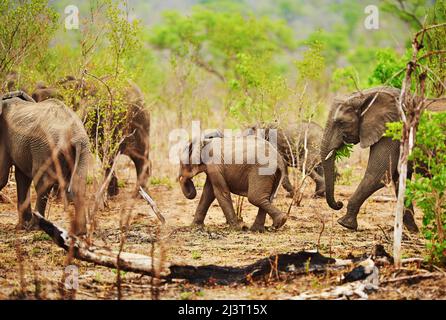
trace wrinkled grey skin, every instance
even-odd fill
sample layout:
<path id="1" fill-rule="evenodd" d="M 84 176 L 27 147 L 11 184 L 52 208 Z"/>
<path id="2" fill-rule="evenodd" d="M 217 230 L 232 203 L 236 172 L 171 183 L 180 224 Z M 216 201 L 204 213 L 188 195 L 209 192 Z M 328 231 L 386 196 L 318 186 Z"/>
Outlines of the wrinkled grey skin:
<path id="1" fill-rule="evenodd" d="M 275 148 L 265 140 L 254 137 L 245 137 L 244 149 L 233 147 L 233 153 L 242 152 L 247 157 L 247 146 L 259 146 L 263 143 L 268 151 L 277 155 L 277 166 L 273 175 L 260 175 L 258 170 L 260 165 L 255 156 L 249 155 L 244 164 L 217 164 L 207 163 L 200 157 L 200 164 L 190 164 L 180 163 L 179 180 L 182 191 L 186 198 L 194 199 L 197 193 L 192 178 L 203 171 L 207 176 L 201 197 L 195 213 L 193 225 L 203 225 L 208 210 L 213 201 L 217 200 L 226 218 L 228 224 L 238 229 L 245 229 L 244 224 L 236 216 L 231 197 L 231 193 L 247 197 L 249 202 L 259 208 L 257 216 L 251 228 L 252 231 L 263 232 L 267 212 L 272 217 L 274 228 L 279 228 L 286 222 L 287 216 L 271 203 L 276 194 L 285 171 L 283 160 L 276 152 Z M 223 145 L 223 138 L 215 138 L 204 140 L 202 147 L 210 148 L 211 155 L 219 145 Z M 192 144 L 190 144 L 187 151 L 190 157 Z M 222 158 L 225 152 L 222 150 Z M 247 164 L 250 160 L 253 164 Z"/>
<path id="2" fill-rule="evenodd" d="M 282 128 L 274 124 L 259 125 L 250 127 L 245 133 L 249 135 L 255 135 L 260 133 L 258 129 L 263 129 L 264 138 L 268 140 L 270 136 L 269 129 L 277 129 L 277 149 L 284 159 L 286 164 L 286 170 L 289 166 L 296 167 L 302 172 L 305 155 L 305 137 L 307 142 L 307 159 L 305 163 L 306 172 L 308 172 L 311 179 L 315 182 L 316 186 L 314 197 L 323 197 L 325 194 L 325 184 L 323 170 L 320 158 L 320 145 L 323 134 L 323 128 L 314 122 L 303 122 L 292 124 Z M 294 189 L 289 179 L 288 170 L 287 171 L 282 183 L 283 187 L 289 192 L 288 197 L 293 197 Z"/>
<path id="3" fill-rule="evenodd" d="M 370 148 L 370 153 L 367 168 L 363 178 L 353 195 L 349 199 L 347 207 L 347 213 L 337 221 L 344 227 L 355 230 L 357 229 L 357 215 L 363 202 L 375 192 L 385 186 L 385 182 L 391 179 L 398 190 L 398 174 L 397 167 L 399 156 L 400 142 L 383 136 L 386 129 L 386 123 L 400 120 L 397 104 L 400 92 L 397 88 L 379 87 L 352 94 L 345 98 L 335 100 L 331 108 L 325 128 L 321 149 L 321 157 L 325 175 L 326 195 L 326 200 L 330 207 L 339 211 L 343 206 L 342 202 L 336 201 L 334 197 L 334 189 L 335 173 L 334 168 L 336 151 L 346 143 L 355 144 L 359 143 L 362 148 Z M 413 206 L 411 205 L 404 211 L 404 223 L 410 232 L 419 232 L 413 216 Z M 408 178 L 413 174 L 409 169 Z"/>
<path id="4" fill-rule="evenodd" d="M 19 219 L 18 228 L 34 227 L 32 219 L 29 187 L 33 181 L 37 195 L 36 209 L 40 214 L 44 215 L 47 202 L 47 197 L 57 178 L 57 171 L 61 173 L 74 197 L 75 209 L 75 218 L 73 224 L 73 230 L 76 235 L 82 235 L 87 232 L 86 224 L 85 196 L 88 159 L 90 155 L 88 145 L 88 137 L 82 123 L 75 113 L 58 100 L 52 99 L 39 103 L 32 102 L 32 98 L 21 92 L 16 92 L 3 97 L 0 107 L 0 191 L 7 183 L 11 166 L 15 166 L 15 175 L 17 191 Z"/>
<path id="5" fill-rule="evenodd" d="M 134 192 L 134 196 L 138 195 L 139 187 L 145 187 L 150 176 L 149 144 L 150 124 L 150 115 L 146 108 L 143 94 L 139 87 L 133 83 L 129 83 L 127 90 L 126 101 L 128 108 L 127 118 L 123 125 L 115 129 L 122 132 L 124 138 L 117 151 L 131 158 L 135 166 L 137 177 L 137 184 Z M 76 90 L 79 94 L 69 102 L 74 110 L 79 110 L 82 119 L 87 120 L 87 115 L 90 115 L 97 119 L 97 112 L 89 113 L 90 108 L 95 108 L 91 101 L 94 101 L 97 90 L 92 84 L 83 80 L 77 79 L 72 76 L 68 76 L 58 82 L 58 85 L 66 89 Z M 44 100 L 50 97 L 56 97 L 60 95 L 59 90 L 52 88 L 38 88 L 33 92 L 33 97 L 37 102 L 41 101 L 40 96 Z M 92 145 L 95 145 L 96 141 L 102 141 L 101 137 L 103 134 L 103 130 L 96 130 L 96 124 L 89 128 L 88 133 Z M 108 189 L 108 196 L 115 196 L 119 193 L 118 180 L 114 171 Z M 100 158 L 103 159 L 102 149 L 99 145 L 98 149 Z M 109 164 L 110 169 L 113 165 L 113 156 Z M 110 174 L 107 169 L 105 175 Z M 112 136 L 119 137 L 118 133 Z M 96 135 L 99 135 L 98 140 Z"/>

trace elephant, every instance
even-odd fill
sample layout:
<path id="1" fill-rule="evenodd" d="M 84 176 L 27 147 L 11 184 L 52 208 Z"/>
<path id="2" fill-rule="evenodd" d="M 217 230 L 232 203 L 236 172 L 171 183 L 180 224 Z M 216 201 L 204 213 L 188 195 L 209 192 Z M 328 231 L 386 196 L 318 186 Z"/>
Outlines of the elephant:
<path id="1" fill-rule="evenodd" d="M 127 106 L 127 112 L 126 119 L 115 129 L 116 133 L 112 137 L 119 137 L 119 131 L 122 132 L 123 139 L 120 143 L 117 152 L 129 156 L 133 162 L 136 170 L 137 180 L 134 196 L 138 195 L 139 187 L 145 187 L 150 176 L 150 162 L 149 155 L 150 115 L 145 105 L 143 93 L 135 83 L 129 81 L 129 85 L 126 89 L 125 102 Z M 73 110 L 78 111 L 85 123 L 90 121 L 94 125 L 88 126 L 87 130 L 92 146 L 96 145 L 97 141 L 102 141 L 103 133 L 101 124 L 97 127 L 97 118 L 102 123 L 105 120 L 98 116 L 98 111 L 95 107 L 95 103 L 97 90 L 92 84 L 82 79 L 77 79 L 72 76 L 68 76 L 58 82 L 58 86 L 64 89 L 76 90 L 76 94 L 69 102 Z M 119 193 L 118 180 L 114 172 L 113 172 L 108 188 L 108 196 L 115 196 Z M 34 91 L 33 96 L 37 102 L 41 101 L 39 93 L 49 93 L 48 89 L 38 88 Z M 43 100 L 58 95 L 61 90 L 52 90 L 53 95 L 42 95 Z M 105 174 L 108 175 L 113 165 L 114 157 L 109 162 Z M 98 147 L 99 157 L 103 160 L 103 156 L 102 148 Z M 113 141 L 117 143 L 120 141 Z"/>
<path id="2" fill-rule="evenodd" d="M 279 228 L 284 225 L 288 216 L 275 207 L 272 203 L 285 173 L 285 166 L 283 160 L 274 147 L 268 141 L 252 136 L 248 137 L 221 138 L 217 137 L 201 140 L 201 150 L 206 150 L 210 156 L 223 161 L 211 161 L 205 156 L 205 152 L 196 153 L 198 142 L 191 142 L 186 148 L 181 159 L 178 179 L 184 196 L 189 199 L 194 199 L 197 193 L 192 178 L 203 171 L 206 175 L 206 179 L 201 197 L 194 216 L 193 225 L 202 226 L 209 208 L 213 201 L 217 200 L 225 216 L 227 223 L 238 229 L 245 229 L 244 224 L 236 216 L 231 198 L 231 193 L 246 197 L 250 203 L 259 208 L 255 221 L 251 227 L 252 231 L 263 232 L 267 213 L 271 216 L 274 228 Z M 258 150 L 263 147 L 271 161 L 275 161 L 275 167 L 268 173 L 262 174 L 261 169 L 262 165 L 259 157 L 248 150 Z M 226 161 L 227 150 L 223 148 L 225 141 L 231 143 L 231 155 L 242 155 L 244 160 L 240 165 L 230 161 Z M 194 155 L 197 160 L 193 163 Z M 235 139 L 230 142 L 226 139 Z"/>
<path id="3" fill-rule="evenodd" d="M 375 192 L 385 186 L 386 179 L 394 182 L 397 195 L 399 174 L 397 168 L 400 150 L 400 141 L 383 136 L 386 130 L 386 123 L 401 120 L 397 105 L 400 93 L 399 89 L 388 87 L 378 87 L 354 93 L 345 98 L 336 98 L 331 106 L 320 149 L 323 169 L 325 174 L 326 198 L 327 203 L 332 209 L 339 210 L 343 207 L 343 203 L 334 199 L 334 175 L 335 155 L 337 151 L 346 144 L 360 144 L 361 148 L 370 148 L 370 153 L 367 168 L 363 178 L 353 195 L 349 199 L 347 207 L 347 213 L 342 217 L 338 219 L 338 223 L 349 229 L 356 230 L 358 226 L 357 221 L 357 215 L 363 202 Z M 413 204 L 405 208 L 403 219 L 404 224 L 410 232 L 419 232 L 414 219 Z M 407 176 L 409 180 L 413 172 L 411 167 Z"/>
<path id="4" fill-rule="evenodd" d="M 303 162 L 305 158 L 305 137 L 307 141 L 307 159 L 305 165 L 306 169 L 311 179 L 315 182 L 316 186 L 314 197 L 323 197 L 325 194 L 325 184 L 323 170 L 320 158 L 320 145 L 323 134 L 323 128 L 314 122 L 303 121 L 298 123 L 281 127 L 273 123 L 251 126 L 246 132 L 247 135 L 258 134 L 258 129 L 263 129 L 263 135 L 265 139 L 270 140 L 270 129 L 277 129 L 277 149 L 285 161 L 286 165 L 286 173 L 283 180 L 282 185 L 289 192 L 288 197 L 293 197 L 294 189 L 289 179 L 288 172 L 288 166 L 298 167 L 301 172 L 303 167 Z"/>
<path id="5" fill-rule="evenodd" d="M 55 99 L 50 99 L 36 104 L 25 92 L 17 91 L 2 96 L 0 108 L 0 191 L 7 184 L 11 167 L 14 166 L 17 192 L 19 219 L 18 228 L 31 228 L 36 227 L 32 214 L 30 202 L 30 184 L 34 182 L 37 198 L 35 209 L 44 216 L 49 193 L 54 184 L 62 178 L 68 186 L 68 190 L 73 196 L 75 208 L 75 218 L 72 225 L 73 232 L 77 235 L 83 235 L 87 233 L 85 200 L 88 164 L 90 154 L 88 136 L 81 121 L 77 115 L 60 101 Z"/>
<path id="6" fill-rule="evenodd" d="M 63 97 L 57 88 L 50 88 L 46 86 L 42 83 L 38 83 L 35 90 L 34 90 L 32 94 L 32 98 L 37 102 L 39 102 L 50 99 L 51 98 L 61 100 L 63 100 Z"/>

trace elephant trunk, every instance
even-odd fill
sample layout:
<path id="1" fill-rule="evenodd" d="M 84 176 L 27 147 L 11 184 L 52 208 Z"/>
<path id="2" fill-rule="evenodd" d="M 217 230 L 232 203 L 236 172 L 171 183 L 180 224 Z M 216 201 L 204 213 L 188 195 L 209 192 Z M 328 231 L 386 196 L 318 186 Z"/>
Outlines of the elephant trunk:
<path id="1" fill-rule="evenodd" d="M 193 199 L 195 198 L 197 194 L 196 189 L 191 179 L 190 178 L 186 178 L 182 176 L 180 176 L 179 180 L 182 192 L 187 199 Z"/>
<path id="2" fill-rule="evenodd" d="M 335 167 L 336 150 L 339 148 L 338 144 L 341 145 L 343 144 L 342 139 L 339 135 L 334 134 L 330 128 L 332 126 L 328 124 L 326 129 L 324 135 L 321 147 L 321 155 L 322 165 L 324 170 L 325 188 L 325 194 L 326 200 L 328 204 L 331 208 L 335 210 L 339 210 L 343 207 L 343 203 L 335 200 L 334 195 L 334 185 L 336 172 Z"/>

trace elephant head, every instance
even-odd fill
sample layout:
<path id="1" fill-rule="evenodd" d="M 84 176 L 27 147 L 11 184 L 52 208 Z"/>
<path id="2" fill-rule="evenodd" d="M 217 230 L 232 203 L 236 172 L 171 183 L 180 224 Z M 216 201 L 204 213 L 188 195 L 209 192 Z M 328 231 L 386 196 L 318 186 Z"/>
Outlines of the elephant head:
<path id="1" fill-rule="evenodd" d="M 206 171 L 206 163 L 213 160 L 210 158 L 213 156 L 212 145 L 209 145 L 213 139 L 220 139 L 223 135 L 219 130 L 205 134 L 201 140 L 194 140 L 185 147 L 180 157 L 180 169 L 178 177 L 179 183 L 180 181 L 181 190 L 186 198 L 193 199 L 197 196 L 197 191 L 192 180 L 193 177 L 202 172 Z M 205 148 L 206 151 L 203 159 L 202 152 Z"/>
<path id="2" fill-rule="evenodd" d="M 361 148 L 367 148 L 379 141 L 382 137 L 386 130 L 386 123 L 391 122 L 398 121 L 400 117 L 397 107 L 397 100 L 401 91 L 395 88 L 383 87 L 379 87 L 360 92 L 355 93 L 345 98 L 339 99 L 335 99 L 331 107 L 325 129 L 321 145 L 321 158 L 325 175 L 326 195 L 326 200 L 330 207 L 336 210 L 340 210 L 343 206 L 342 202 L 336 201 L 334 197 L 334 191 L 335 171 L 334 169 L 336 152 L 346 144 L 355 144 L 360 143 Z"/>
<path id="3" fill-rule="evenodd" d="M 197 194 L 192 178 L 198 174 L 206 170 L 206 166 L 201 156 L 201 149 L 214 138 L 208 138 L 210 139 L 205 139 L 200 142 L 196 141 L 189 143 L 187 147 L 183 151 L 180 161 L 179 177 L 179 181 L 182 191 L 184 195 L 187 199 L 194 199 Z"/>

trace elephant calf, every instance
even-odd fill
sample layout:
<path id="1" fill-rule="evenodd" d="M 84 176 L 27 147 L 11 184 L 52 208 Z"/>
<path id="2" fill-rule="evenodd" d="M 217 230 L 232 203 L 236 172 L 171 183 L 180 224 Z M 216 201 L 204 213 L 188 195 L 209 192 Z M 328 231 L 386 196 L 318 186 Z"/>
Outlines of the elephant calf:
<path id="1" fill-rule="evenodd" d="M 32 215 L 30 201 L 30 186 L 33 181 L 37 195 L 36 209 L 40 214 L 44 215 L 49 192 L 55 183 L 61 179 L 66 180 L 69 192 L 74 196 L 75 212 L 75 218 L 72 230 L 78 236 L 86 233 L 86 226 L 85 197 L 88 159 L 90 155 L 88 144 L 88 137 L 81 121 L 75 113 L 58 100 L 52 99 L 36 104 L 29 96 L 19 91 L 2 96 L 0 103 L 0 191 L 7 184 L 11 166 L 15 166 L 15 175 L 17 191 L 19 219 L 18 228 L 33 227 Z"/>
<path id="2" fill-rule="evenodd" d="M 270 129 L 277 129 L 277 149 L 284 159 L 286 166 L 286 173 L 282 183 L 283 187 L 289 192 L 289 197 L 293 197 L 294 190 L 288 176 L 288 166 L 296 167 L 302 172 L 305 155 L 305 141 L 306 139 L 307 154 L 305 164 L 306 172 L 315 183 L 316 187 L 314 197 L 323 197 L 325 194 L 325 184 L 323 170 L 320 157 L 320 145 L 323 134 L 323 128 L 314 122 L 301 122 L 281 128 L 274 124 L 268 124 L 261 126 L 253 126 L 247 130 L 247 134 L 259 134 L 259 129 L 263 129 L 264 138 L 270 141 Z"/>
<path id="3" fill-rule="evenodd" d="M 191 178 L 204 171 L 207 176 L 202 195 L 195 213 L 193 224 L 203 225 L 208 210 L 212 202 L 216 198 L 229 224 L 243 230 L 244 225 L 236 216 L 231 198 L 231 193 L 247 197 L 249 202 L 259 208 L 255 221 L 251 228 L 252 231 L 263 231 L 267 212 L 271 216 L 274 228 L 279 228 L 287 221 L 287 215 L 278 210 L 272 203 L 285 173 L 285 167 L 281 157 L 270 143 L 262 139 L 252 136 L 250 137 L 240 137 L 228 142 L 229 137 L 206 139 L 201 143 L 201 153 L 196 143 L 191 143 L 184 152 L 185 156 L 180 160 L 179 180 L 183 194 L 189 199 L 196 198 L 196 190 Z M 263 172 L 265 162 L 252 150 L 265 150 L 268 160 L 268 165 L 274 165 L 269 172 Z M 237 157 L 243 161 L 237 165 Z M 230 145 L 229 150 L 222 146 Z"/>

